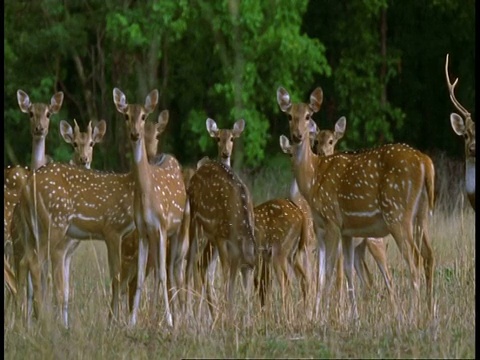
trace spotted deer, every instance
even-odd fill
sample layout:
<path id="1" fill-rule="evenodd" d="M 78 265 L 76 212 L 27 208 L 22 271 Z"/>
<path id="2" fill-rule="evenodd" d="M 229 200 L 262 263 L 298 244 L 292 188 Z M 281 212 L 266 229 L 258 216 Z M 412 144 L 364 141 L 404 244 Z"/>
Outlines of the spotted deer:
<path id="1" fill-rule="evenodd" d="M 445 72 L 450 98 L 452 103 L 460 113 L 461 115 L 452 112 L 450 116 L 451 125 L 455 133 L 460 136 L 463 136 L 465 141 L 465 185 L 467 196 L 472 207 L 475 211 L 475 124 L 472 119 L 470 112 L 465 109 L 456 98 L 455 93 L 454 95 L 455 88 L 458 82 L 458 78 L 452 83 L 450 80 L 448 70 L 449 54 L 446 55 Z"/>
<path id="2" fill-rule="evenodd" d="M 186 185 L 189 180 L 189 175 L 184 172 L 185 168 L 181 169 L 177 160 L 172 155 L 161 153 L 157 153 L 159 138 L 164 131 L 168 122 L 169 114 L 167 110 L 163 110 L 160 114 L 157 122 L 145 122 L 145 144 L 149 163 L 160 167 L 167 171 L 175 177 L 182 176 Z M 176 247 L 172 246 L 172 240 L 169 242 L 167 258 L 168 268 L 168 288 L 172 289 L 174 284 L 181 290 L 184 284 L 184 262 L 188 249 L 188 238 L 189 208 L 187 205 L 183 214 L 181 231 L 177 240 L 178 244 Z M 122 242 L 122 272 L 121 270 L 122 292 L 128 287 L 129 303 L 129 309 L 132 311 L 137 282 L 138 247 L 138 234 L 135 230 L 131 235 L 126 237 Z M 149 273 L 153 267 L 152 258 L 150 255 L 147 259 L 145 278 Z M 185 305 L 185 296 L 183 291 L 179 292 L 180 303 Z M 176 197 L 172 199 L 176 202 Z"/>
<path id="3" fill-rule="evenodd" d="M 373 257 L 384 279 L 388 291 L 393 295 L 393 290 L 391 286 L 392 278 L 388 266 L 386 256 L 386 248 L 385 239 L 381 238 L 354 238 L 355 247 L 354 258 L 354 266 L 363 288 L 370 287 L 372 282 L 371 275 L 366 262 L 365 256 L 367 248 Z M 313 152 L 318 155 L 323 156 L 327 156 L 332 155 L 335 151 L 335 145 L 344 135 L 346 127 L 346 118 L 342 117 L 335 123 L 334 131 L 328 130 L 319 130 L 317 127 L 313 135 Z M 341 278 L 344 272 L 337 267 L 337 275 Z M 338 263 L 340 267 L 343 262 L 343 254 L 339 253 L 340 260 Z"/>
<path id="4" fill-rule="evenodd" d="M 255 237 L 258 248 L 261 249 L 255 269 L 257 273 L 254 278 L 256 287 L 259 291 L 261 306 L 265 305 L 267 297 L 271 284 L 271 268 L 273 268 L 280 287 L 285 311 L 286 309 L 286 299 L 290 293 L 287 289 L 291 282 L 290 270 L 293 269 L 301 285 L 304 303 L 306 305 L 309 280 L 308 275 L 301 260 L 301 256 L 305 250 L 309 234 L 308 223 L 302 211 L 291 199 L 271 199 L 254 207 L 255 227 Z"/>
<path id="5" fill-rule="evenodd" d="M 232 319 L 234 291 L 237 273 L 242 267 L 253 268 L 255 264 L 256 248 L 254 233 L 254 219 L 253 204 L 249 190 L 237 175 L 233 172 L 231 168 L 220 162 L 213 160 L 206 160 L 196 171 L 192 177 L 187 192 L 191 212 L 190 229 L 190 244 L 187 261 L 187 282 L 191 280 L 194 274 L 193 270 L 197 261 L 198 235 L 202 233 L 207 243 L 211 243 L 214 249 L 218 251 L 221 263 L 226 288 L 225 292 L 228 316 Z M 210 291 L 206 291 L 211 314 L 214 315 L 213 302 Z"/>
<path id="6" fill-rule="evenodd" d="M 130 139 L 133 157 L 132 173 L 134 180 L 134 190 L 133 215 L 139 238 L 137 281 L 130 321 L 131 325 L 136 325 L 141 294 L 145 278 L 147 259 L 150 249 L 155 272 L 154 302 L 156 306 L 160 283 L 165 306 L 165 312 L 167 324 L 173 327 L 173 319 L 169 299 L 167 279 L 167 238 L 171 238 L 169 242 L 173 253 L 177 253 L 179 235 L 186 203 L 186 193 L 180 166 L 178 164 L 179 174 L 174 174 L 169 170 L 158 166 L 152 165 L 148 162 L 144 136 L 145 132 L 145 122 L 149 114 L 154 111 L 158 101 L 158 90 L 153 90 L 146 96 L 144 104 L 128 104 L 125 94 L 118 88 L 113 89 L 113 98 L 117 111 L 125 116 L 127 133 Z M 177 285 L 172 284 L 174 294 Z"/>
<path id="7" fill-rule="evenodd" d="M 391 144 L 353 154 L 340 153 L 325 157 L 315 155 L 311 148 L 309 132 L 314 130 L 313 114 L 319 111 L 323 98 L 322 89 L 318 87 L 310 94 L 310 103 L 292 103 L 289 93 L 281 86 L 277 91 L 277 101 L 281 110 L 288 115 L 292 143 L 283 134 L 280 138 L 280 146 L 284 152 L 291 155 L 293 170 L 300 192 L 308 202 L 311 208 L 318 242 L 319 268 L 318 276 L 320 285 L 317 290 L 317 305 L 320 298 L 320 290 L 325 290 L 325 298 L 328 310 L 333 268 L 337 260 L 337 251 L 340 239 L 344 255 L 345 268 L 352 311 L 354 318 L 358 317 L 353 281 L 354 249 L 352 237 L 384 237 L 389 234 L 393 236 L 400 251 L 408 265 L 412 286 L 417 296 L 419 291 L 419 276 L 415 260 L 421 256 L 423 260 L 427 285 L 427 302 L 430 310 L 433 305 L 433 275 L 434 259 L 428 232 L 428 214 L 432 211 L 434 203 L 434 171 L 433 164 L 427 156 L 406 145 L 400 144 Z M 420 244 L 414 242 L 414 222 L 417 217 L 417 223 L 423 224 Z"/>
<path id="8" fill-rule="evenodd" d="M 70 164 L 72 164 L 90 169 L 93 156 L 93 149 L 96 144 L 101 142 L 106 132 L 106 123 L 104 119 L 99 122 L 92 128 L 92 122 L 90 121 L 87 127 L 87 131 L 82 133 L 75 119 L 74 120 L 74 129 L 66 120 L 61 120 L 60 125 L 60 133 L 65 141 L 73 146 L 74 150 L 73 159 L 70 160 Z"/>
<path id="9" fill-rule="evenodd" d="M 9 167 L 4 170 L 4 247 L 7 246 L 7 261 L 9 261 L 12 252 L 11 245 L 12 240 L 10 235 L 13 211 L 15 205 L 18 201 L 20 189 L 26 179 L 31 174 L 29 169 L 35 170 L 51 161 L 50 157 L 46 155 L 45 150 L 46 137 L 48 133 L 51 115 L 56 114 L 60 111 L 63 101 L 64 96 L 63 92 L 58 92 L 53 95 L 49 104 L 41 103 L 32 103 L 28 94 L 20 89 L 17 92 L 17 101 L 21 111 L 28 114 L 30 118 L 30 131 L 32 139 L 32 148 L 30 169 L 21 166 L 15 166 Z"/>

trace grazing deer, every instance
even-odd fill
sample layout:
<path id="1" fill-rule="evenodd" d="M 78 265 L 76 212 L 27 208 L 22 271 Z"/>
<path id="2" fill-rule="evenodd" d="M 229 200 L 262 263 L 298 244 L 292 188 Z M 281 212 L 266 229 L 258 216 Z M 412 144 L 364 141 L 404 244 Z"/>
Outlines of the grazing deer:
<path id="1" fill-rule="evenodd" d="M 218 251 L 226 284 L 225 294 L 229 317 L 232 318 L 234 290 L 237 272 L 244 267 L 253 268 L 255 264 L 256 248 L 254 234 L 254 219 L 253 204 L 249 190 L 237 175 L 226 165 L 214 160 L 206 160 L 196 171 L 192 177 L 187 192 L 191 212 L 190 233 L 190 243 L 187 267 L 187 281 L 193 277 L 193 269 L 195 265 L 198 245 L 198 236 L 201 232 L 206 239 Z M 211 314 L 213 314 L 213 304 L 210 291 L 206 291 Z"/>
<path id="2" fill-rule="evenodd" d="M 141 294 L 145 278 L 147 259 L 150 249 L 155 273 L 154 302 L 156 306 L 160 282 L 165 305 L 166 318 L 168 326 L 173 326 L 173 320 L 169 300 L 167 278 L 167 238 L 171 237 L 170 244 L 172 253 L 177 253 L 181 226 L 186 203 L 186 195 L 184 183 L 181 171 L 177 174 L 168 169 L 153 165 L 148 162 L 144 136 L 145 132 L 145 122 L 149 114 L 154 111 L 158 101 L 158 90 L 153 90 L 147 96 L 144 104 L 128 104 L 125 96 L 121 90 L 114 88 L 113 93 L 113 98 L 117 111 L 125 116 L 127 132 L 130 138 L 130 143 L 132 148 L 133 162 L 132 172 L 134 180 L 134 191 L 133 212 L 139 240 L 137 279 L 137 287 L 135 293 L 130 321 L 131 326 L 136 324 Z"/>
<path id="3" fill-rule="evenodd" d="M 82 133 L 75 119 L 74 120 L 74 126 L 73 130 L 71 126 L 66 120 L 61 120 L 60 125 L 60 133 L 65 141 L 73 146 L 74 150 L 74 155 L 70 162 L 72 164 L 90 169 L 92 158 L 93 160 L 93 149 L 96 144 L 102 141 L 106 131 L 106 124 L 105 120 L 102 120 L 92 128 L 92 122 L 90 121 L 87 127 L 87 131 Z"/>
<path id="4" fill-rule="evenodd" d="M 393 292 L 391 285 L 392 278 L 388 268 L 386 257 L 386 246 L 384 238 L 355 238 L 354 266 L 363 288 L 370 287 L 372 282 L 371 275 L 365 260 L 366 248 L 371 253 L 384 279 L 389 294 Z M 323 156 L 328 156 L 334 154 L 336 144 L 344 135 L 346 127 L 346 118 L 342 117 L 336 122 L 334 131 L 328 130 L 319 130 L 317 127 L 314 133 L 313 150 L 316 155 Z M 341 261 L 338 262 L 339 266 L 342 266 L 343 260 L 343 254 L 340 252 L 339 257 Z M 337 268 L 337 275 L 343 276 L 343 271 Z"/>
<path id="5" fill-rule="evenodd" d="M 186 185 L 189 180 L 189 175 L 184 172 L 185 169 L 181 169 L 177 160 L 169 154 L 157 153 L 159 138 L 164 131 L 168 122 L 169 114 L 166 109 L 159 114 L 158 122 L 145 122 L 145 144 L 149 163 L 160 167 L 169 172 L 175 177 L 182 176 Z M 189 209 L 187 205 L 183 214 L 181 233 L 177 240 L 178 244 L 176 248 L 170 239 L 169 244 L 167 258 L 167 262 L 169 267 L 167 280 L 169 289 L 176 287 L 181 290 L 184 284 L 184 274 L 183 265 L 188 249 L 188 237 Z M 126 237 L 122 242 L 122 272 L 121 270 L 122 291 L 128 286 L 129 302 L 129 310 L 132 311 L 137 282 L 138 265 L 138 234 L 135 230 L 131 235 Z M 146 278 L 153 267 L 152 257 L 148 256 L 145 276 Z M 180 291 L 179 296 L 181 303 L 185 305 L 185 299 L 184 292 Z M 175 197 L 171 200 L 176 201 Z"/>
<path id="6" fill-rule="evenodd" d="M 354 251 L 353 237 L 384 237 L 389 234 L 393 236 L 409 268 L 412 285 L 417 295 L 419 290 L 419 278 L 415 260 L 423 257 L 427 287 L 427 299 L 430 310 L 433 305 L 433 274 L 434 259 L 427 230 L 428 213 L 432 211 L 434 203 L 434 171 L 433 164 L 427 156 L 403 144 L 386 145 L 354 154 L 340 153 L 325 157 L 315 155 L 311 148 L 309 133 L 316 128 L 311 116 L 319 111 L 323 98 L 322 88 L 317 88 L 310 94 L 310 103 L 292 103 L 289 93 L 281 86 L 277 91 L 277 101 L 281 110 L 288 114 L 292 144 L 286 136 L 280 136 L 280 146 L 284 152 L 291 155 L 294 173 L 300 192 L 308 202 L 311 208 L 318 242 L 319 258 L 319 286 L 317 292 L 317 304 L 320 297 L 320 291 L 325 287 L 325 294 L 328 308 L 332 274 L 337 258 L 337 252 L 340 238 L 344 256 L 346 277 L 354 318 L 358 317 L 353 281 Z M 422 227 L 421 241 L 415 244 L 414 233 L 415 218 Z"/>
<path id="7" fill-rule="evenodd" d="M 446 55 L 445 72 L 450 98 L 453 104 L 461 114 L 451 113 L 450 117 L 451 125 L 456 134 L 464 137 L 465 143 L 465 183 L 467 196 L 474 211 L 475 211 L 475 124 L 472 119 L 470 114 L 460 103 L 456 98 L 454 92 L 458 82 L 458 78 L 452 83 L 450 80 L 448 70 L 449 54 Z"/>

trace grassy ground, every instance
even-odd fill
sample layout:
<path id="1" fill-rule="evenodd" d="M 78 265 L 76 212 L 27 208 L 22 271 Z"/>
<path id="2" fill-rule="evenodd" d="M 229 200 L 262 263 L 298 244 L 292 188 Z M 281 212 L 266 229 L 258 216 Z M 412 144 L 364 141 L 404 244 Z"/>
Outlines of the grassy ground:
<path id="1" fill-rule="evenodd" d="M 475 357 L 475 216 L 473 210 L 458 201 L 461 191 L 450 188 L 454 204 L 452 211 L 438 204 L 430 223 L 431 235 L 436 262 L 434 286 L 435 290 L 435 311 L 430 319 L 426 314 L 423 288 L 420 308 L 413 317 L 409 317 L 412 301 L 412 295 L 407 269 L 393 240 L 388 240 L 388 260 L 393 276 L 400 308 L 404 316 L 399 321 L 392 313 L 383 282 L 370 255 L 367 260 L 374 277 L 374 287 L 358 298 L 360 318 L 358 325 L 353 324 L 348 315 L 348 301 L 333 299 L 330 311 L 319 319 L 310 319 L 313 297 L 306 306 L 301 302 L 299 284 L 292 285 L 286 315 L 282 309 L 282 303 L 276 282 L 272 292 L 272 305 L 261 311 L 256 296 L 246 295 L 238 280 L 235 307 L 237 313 L 233 322 L 226 319 L 220 275 L 217 280 L 218 313 L 213 322 L 209 321 L 204 302 L 199 317 L 182 315 L 175 329 L 169 331 L 162 315 L 162 303 L 151 316 L 151 281 L 143 298 L 139 325 L 131 330 L 124 324 L 109 326 L 108 319 L 110 285 L 104 243 L 94 241 L 82 244 L 74 255 L 71 274 L 70 329 L 64 330 L 57 319 L 48 319 L 27 329 L 18 310 L 10 303 L 7 294 L 4 303 L 4 355 L 9 359 L 87 359 L 218 358 L 328 358 L 335 357 L 386 358 L 469 358 Z M 247 180 L 257 204 L 272 197 L 286 195 L 292 177 L 267 170 Z M 122 323 L 128 316 L 122 315 Z"/>

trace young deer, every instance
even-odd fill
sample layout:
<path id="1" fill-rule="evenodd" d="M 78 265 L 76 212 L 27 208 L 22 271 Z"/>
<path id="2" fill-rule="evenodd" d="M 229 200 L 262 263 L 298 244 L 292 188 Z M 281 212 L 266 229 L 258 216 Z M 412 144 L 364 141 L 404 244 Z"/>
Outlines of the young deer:
<path id="1" fill-rule="evenodd" d="M 317 291 L 317 305 L 320 298 L 320 291 L 325 287 L 326 291 L 325 295 L 328 308 L 333 269 L 337 260 L 337 251 L 341 237 L 349 292 L 354 318 L 358 317 L 355 294 L 353 284 L 354 249 L 352 237 L 384 237 L 389 234 L 393 236 L 410 270 L 412 286 L 418 297 L 419 285 L 419 277 L 415 261 L 421 255 L 423 259 L 427 284 L 427 299 L 430 310 L 433 305 L 433 273 L 434 260 L 427 229 L 429 211 L 433 209 L 434 168 L 430 159 L 420 152 L 402 144 L 387 145 L 354 154 L 341 153 L 325 157 L 316 155 L 312 152 L 309 134 L 315 127 L 312 118 L 313 113 L 318 112 L 323 100 L 322 88 L 317 88 L 310 94 L 310 103 L 292 103 L 289 93 L 281 86 L 277 91 L 277 101 L 282 111 L 288 114 L 292 144 L 286 136 L 280 136 L 280 144 L 283 151 L 291 155 L 294 173 L 300 192 L 307 200 L 311 208 L 318 242 L 319 258 L 319 287 Z M 423 229 L 419 243 L 415 243 L 414 234 L 414 222 L 416 218 Z"/>
<path id="2" fill-rule="evenodd" d="M 73 146 L 74 150 L 74 155 L 70 162 L 72 164 L 90 169 L 91 164 L 93 157 L 93 149 L 96 144 L 102 141 L 106 131 L 106 124 L 105 120 L 102 120 L 95 125 L 92 130 L 92 122 L 90 121 L 87 127 L 87 131 L 82 133 L 75 119 L 74 120 L 74 127 L 73 129 L 67 121 L 61 119 L 60 126 L 60 133 L 65 141 Z"/>
<path id="3" fill-rule="evenodd" d="M 371 286 L 372 281 L 370 272 L 365 259 L 365 250 L 368 249 L 375 261 L 384 279 L 388 292 L 392 293 L 393 290 L 391 286 L 392 277 L 388 269 L 386 254 L 386 245 L 383 238 L 355 238 L 354 266 L 363 288 L 367 288 Z M 313 151 L 316 155 L 323 156 L 328 156 L 334 154 L 336 144 L 344 135 L 346 127 L 346 118 L 342 117 L 336 122 L 334 131 L 328 130 L 319 130 L 317 127 L 314 133 Z M 340 252 L 339 257 L 341 261 L 338 262 L 339 266 L 342 266 L 343 260 L 343 254 Z M 343 271 L 337 267 L 337 275 L 343 276 Z"/>
<path id="4" fill-rule="evenodd" d="M 451 125 L 456 134 L 464 137 L 465 143 L 465 183 L 467 196 L 472 207 L 475 211 L 475 124 L 472 119 L 470 114 L 460 103 L 456 98 L 454 93 L 455 87 L 458 82 L 458 77 L 452 84 L 449 77 L 448 70 L 449 55 L 447 53 L 445 67 L 445 72 L 450 98 L 453 104 L 461 114 L 451 113 L 450 117 Z"/>
<path id="5" fill-rule="evenodd" d="M 238 270 L 243 267 L 252 268 L 255 264 L 256 248 L 254 234 L 254 216 L 252 199 L 249 190 L 231 168 L 217 161 L 206 160 L 197 170 L 191 179 L 187 191 L 191 214 L 190 231 L 190 243 L 187 267 L 187 282 L 193 277 L 193 269 L 196 263 L 198 234 L 202 233 L 207 243 L 211 243 L 218 251 L 226 284 L 225 294 L 229 318 L 233 317 L 233 300 L 236 277 Z M 210 291 L 206 291 L 211 314 L 213 314 L 213 304 Z"/>
<path id="6" fill-rule="evenodd" d="M 145 122 L 148 115 L 155 110 L 158 100 L 158 90 L 153 90 L 147 96 L 144 104 L 128 104 L 125 96 L 121 90 L 114 88 L 113 93 L 113 98 L 117 111 L 125 116 L 127 132 L 130 138 L 133 157 L 134 198 L 133 207 L 134 219 L 138 234 L 139 241 L 137 279 L 137 287 L 135 293 L 130 321 L 131 326 L 136 324 L 141 294 L 145 278 L 147 259 L 150 249 L 155 272 L 154 305 L 156 305 L 160 282 L 165 305 L 166 317 L 168 326 L 173 326 L 173 320 L 170 308 L 167 279 L 167 237 L 173 252 L 176 252 L 179 246 L 179 239 L 183 216 L 186 204 L 186 195 L 184 183 L 181 171 L 176 174 L 172 174 L 171 170 L 150 164 L 148 160 L 144 137 L 145 131 Z M 175 284 L 172 290 L 175 294 Z"/>

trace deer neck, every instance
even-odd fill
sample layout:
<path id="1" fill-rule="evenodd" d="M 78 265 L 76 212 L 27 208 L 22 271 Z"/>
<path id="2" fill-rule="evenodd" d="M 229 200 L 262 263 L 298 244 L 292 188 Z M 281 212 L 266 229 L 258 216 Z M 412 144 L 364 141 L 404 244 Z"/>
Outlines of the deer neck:
<path id="1" fill-rule="evenodd" d="M 32 145 L 32 151 L 31 168 L 32 170 L 36 170 L 47 163 L 47 159 L 45 153 L 45 136 L 43 136 L 39 138 L 33 138 Z"/>
<path id="2" fill-rule="evenodd" d="M 143 193 L 147 193 L 150 189 L 150 185 L 151 181 L 150 177 L 150 164 L 148 161 L 146 150 L 145 143 L 143 139 L 133 143 L 132 149 L 133 151 L 133 171 L 135 179 L 136 189 Z"/>
<path id="3" fill-rule="evenodd" d="M 466 168 L 465 175 L 466 190 L 467 194 L 475 194 L 475 159 L 474 157 L 470 157 L 466 159 L 465 164 Z"/>
<path id="4" fill-rule="evenodd" d="M 312 190 L 312 186 L 314 181 L 315 165 L 317 162 L 317 156 L 312 151 L 310 147 L 310 142 L 307 135 L 304 140 L 298 144 L 292 145 L 294 146 L 294 150 L 292 154 L 293 163 L 293 167 L 296 183 L 297 184 L 292 184 L 292 188 L 297 185 L 301 195 L 308 199 L 310 198 L 310 194 Z"/>

